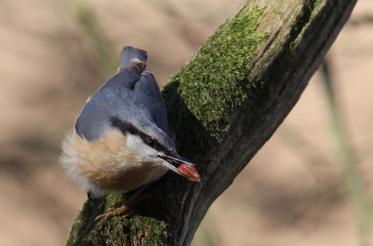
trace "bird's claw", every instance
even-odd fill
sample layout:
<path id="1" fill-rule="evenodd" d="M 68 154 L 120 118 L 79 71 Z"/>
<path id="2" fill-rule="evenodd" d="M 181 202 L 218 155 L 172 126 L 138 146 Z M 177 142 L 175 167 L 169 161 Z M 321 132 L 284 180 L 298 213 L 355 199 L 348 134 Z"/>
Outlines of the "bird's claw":
<path id="1" fill-rule="evenodd" d="M 124 205 L 123 206 L 116 208 L 109 208 L 106 212 L 102 214 L 97 216 L 95 219 L 96 222 L 102 220 L 106 221 L 110 218 L 116 216 L 124 215 L 127 216 L 128 214 L 128 207 Z"/>

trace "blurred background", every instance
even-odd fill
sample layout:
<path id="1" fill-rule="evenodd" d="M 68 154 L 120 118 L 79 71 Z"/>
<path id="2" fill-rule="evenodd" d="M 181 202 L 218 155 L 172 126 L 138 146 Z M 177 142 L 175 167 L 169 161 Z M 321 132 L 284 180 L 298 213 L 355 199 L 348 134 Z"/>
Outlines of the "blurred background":
<path id="1" fill-rule="evenodd" d="M 150 55 L 149 66 L 161 85 L 188 60 L 198 48 L 226 18 L 234 14 L 241 4 L 241 0 L 179 0 L 100 1 L 96 0 L 82 1 L 34 0 L 22 1 L 0 0 L 0 109 L 1 115 L 0 126 L 0 245 L 63 245 L 70 226 L 87 196 L 67 178 L 58 163 L 61 139 L 72 126 L 83 103 L 115 70 L 121 45 L 129 44 L 146 49 Z M 350 20 L 331 49 L 323 66 L 313 77 L 299 102 L 275 134 L 237 178 L 233 184 L 211 207 L 194 239 L 193 246 L 208 245 L 212 246 L 249 245 L 261 246 L 276 245 L 319 245 L 368 245 L 373 242 L 371 234 L 372 221 L 373 129 L 373 0 L 359 0 Z"/>

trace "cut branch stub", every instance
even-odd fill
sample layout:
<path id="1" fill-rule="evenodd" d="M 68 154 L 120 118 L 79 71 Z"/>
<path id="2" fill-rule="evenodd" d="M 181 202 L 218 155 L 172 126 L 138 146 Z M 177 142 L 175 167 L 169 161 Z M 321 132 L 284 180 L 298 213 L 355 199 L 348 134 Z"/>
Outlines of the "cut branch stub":
<path id="1" fill-rule="evenodd" d="M 347 20 L 356 2 L 351 0 L 324 0 L 310 1 L 288 0 L 284 1 L 272 0 L 250 0 L 242 8 L 236 16 L 226 21 L 200 49 L 188 64 L 173 76 L 163 92 L 164 98 L 168 109 L 170 125 L 176 134 L 176 144 L 180 154 L 199 164 L 198 168 L 202 175 L 201 183 L 193 184 L 170 173 L 152 185 L 148 191 L 148 197 L 137 208 L 135 214 L 127 218 L 115 217 L 105 221 L 95 222 L 94 218 L 106 208 L 118 206 L 124 199 L 123 195 L 110 195 L 104 199 L 87 201 L 72 228 L 66 245 L 189 245 L 197 228 L 210 205 L 231 183 L 252 157 L 270 137 L 298 100 L 308 81 L 317 68 L 326 52 Z"/>

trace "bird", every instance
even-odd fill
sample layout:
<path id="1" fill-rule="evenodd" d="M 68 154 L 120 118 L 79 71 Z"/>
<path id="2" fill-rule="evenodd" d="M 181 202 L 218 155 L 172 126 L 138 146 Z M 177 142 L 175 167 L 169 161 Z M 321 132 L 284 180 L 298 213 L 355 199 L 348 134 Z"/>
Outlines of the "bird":
<path id="1" fill-rule="evenodd" d="M 146 70 L 147 51 L 130 46 L 124 46 L 120 54 L 120 65 L 117 73 L 101 86 L 93 96 L 87 99 L 76 120 L 74 127 L 65 137 L 62 143 L 62 149 L 61 162 L 68 174 L 93 198 L 101 198 L 111 192 L 127 193 L 150 184 L 161 177 L 169 170 L 193 182 L 200 182 L 201 178 L 194 164 L 178 154 L 174 142 L 169 134 L 167 112 L 159 87 L 152 73 Z M 128 204 L 110 211 L 100 217 L 105 217 L 125 213 L 128 209 Z"/>

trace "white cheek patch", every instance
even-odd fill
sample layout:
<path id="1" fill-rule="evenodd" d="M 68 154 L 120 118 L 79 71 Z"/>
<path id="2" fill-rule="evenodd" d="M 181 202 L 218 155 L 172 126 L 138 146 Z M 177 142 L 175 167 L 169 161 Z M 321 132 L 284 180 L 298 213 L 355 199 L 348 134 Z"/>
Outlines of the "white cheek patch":
<path id="1" fill-rule="evenodd" d="M 128 148 L 129 148 L 138 153 L 139 153 L 139 155 L 143 156 L 144 160 L 152 159 L 153 158 L 159 154 L 158 151 L 155 150 L 149 146 L 144 143 L 140 137 L 132 134 L 126 134 L 127 138 L 126 139 Z"/>
<path id="2" fill-rule="evenodd" d="M 163 153 L 156 150 L 145 144 L 139 136 L 131 134 L 125 136 L 127 136 L 127 146 L 135 152 L 140 153 L 144 161 L 147 161 L 156 159 L 158 160 L 160 165 L 164 166 L 164 167 L 177 173 L 179 173 L 176 167 L 164 160 L 158 157 L 158 155 L 163 154 Z"/>

